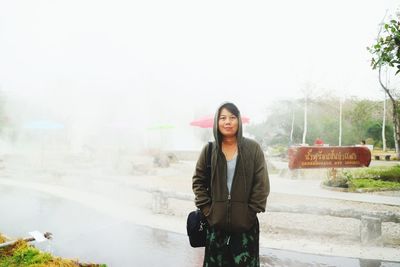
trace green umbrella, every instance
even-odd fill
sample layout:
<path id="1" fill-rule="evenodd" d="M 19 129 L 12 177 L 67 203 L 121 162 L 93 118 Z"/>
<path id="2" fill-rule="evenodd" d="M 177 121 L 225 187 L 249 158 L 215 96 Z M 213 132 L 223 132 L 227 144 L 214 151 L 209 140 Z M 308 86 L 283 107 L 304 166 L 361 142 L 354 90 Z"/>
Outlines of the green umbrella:
<path id="1" fill-rule="evenodd" d="M 175 128 L 175 126 L 170 124 L 161 124 L 159 125 L 155 125 L 145 128 L 148 130 L 164 130 L 171 129 Z"/>

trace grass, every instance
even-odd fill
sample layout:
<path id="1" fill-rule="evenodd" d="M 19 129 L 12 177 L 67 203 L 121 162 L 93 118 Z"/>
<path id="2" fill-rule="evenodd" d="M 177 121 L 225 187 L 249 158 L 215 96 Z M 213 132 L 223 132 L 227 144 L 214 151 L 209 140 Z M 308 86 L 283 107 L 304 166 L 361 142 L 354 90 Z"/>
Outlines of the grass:
<path id="1" fill-rule="evenodd" d="M 29 246 L 25 242 L 20 241 L 16 245 L 14 249 L 8 250 L 3 250 L 6 251 L 0 254 L 4 254 L 0 258 L 0 266 L 2 267 L 11 266 L 9 267 L 18 266 L 46 266 L 52 260 L 52 256 L 48 253 L 44 253 L 33 247 Z M 67 266 L 75 266 L 77 265 L 68 264 Z"/>
<path id="2" fill-rule="evenodd" d="M 77 261 L 53 256 L 49 253 L 45 253 L 30 245 L 26 242 L 21 240 L 15 244 L 4 248 L 0 248 L 0 267 L 66 267 L 107 267 L 103 264 L 82 264 Z M 0 244 L 7 240 L 0 235 Z"/>
<path id="3" fill-rule="evenodd" d="M 384 190 L 382 189 L 389 190 L 400 190 L 400 182 L 384 181 L 378 179 L 364 178 L 352 178 L 354 179 L 350 179 L 349 185 L 349 189 L 352 190 L 360 189 L 377 190 Z"/>
<path id="4" fill-rule="evenodd" d="M 400 183 L 400 165 L 397 165 L 393 166 L 381 166 L 355 169 L 347 171 L 344 171 L 344 176 L 350 179 L 355 178 L 370 178 L 376 180 L 378 180 L 396 182 Z"/>

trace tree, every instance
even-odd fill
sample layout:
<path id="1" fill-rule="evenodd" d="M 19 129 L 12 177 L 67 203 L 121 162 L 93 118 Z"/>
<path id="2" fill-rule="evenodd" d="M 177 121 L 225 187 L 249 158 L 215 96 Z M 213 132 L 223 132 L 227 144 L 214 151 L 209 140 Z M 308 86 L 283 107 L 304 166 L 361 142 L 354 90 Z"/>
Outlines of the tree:
<path id="1" fill-rule="evenodd" d="M 262 144 L 264 148 L 277 145 L 279 146 L 298 145 L 303 143 L 304 98 L 299 99 L 283 100 L 274 102 L 267 110 L 265 121 L 261 123 L 248 125 L 246 129 L 256 140 Z M 342 104 L 342 122 L 343 126 L 342 139 L 342 145 L 352 145 L 357 144 L 364 139 L 372 139 L 373 145 L 381 147 L 382 145 L 380 131 L 382 127 L 382 112 L 381 101 L 375 101 L 359 99 L 354 97 L 351 97 L 344 100 Z M 326 144 L 334 146 L 338 145 L 340 110 L 338 106 L 340 98 L 332 95 L 324 95 L 319 97 L 312 96 L 308 100 L 308 117 L 306 143 L 313 144 L 315 139 L 320 136 Z M 386 132 L 385 136 L 387 140 L 388 147 L 393 147 L 393 125 L 390 123 L 385 126 Z M 390 106 L 387 110 L 391 111 Z"/>
<path id="2" fill-rule="evenodd" d="M 376 147 L 382 147 L 382 149 L 384 145 L 382 140 L 381 142 L 381 139 L 383 124 L 379 122 L 375 122 L 371 124 L 371 125 L 367 130 L 367 136 L 368 138 L 372 138 L 374 141 L 373 145 Z M 387 125 L 385 127 L 385 138 L 389 147 L 393 147 L 394 146 L 393 133 L 393 128 Z"/>
<path id="3" fill-rule="evenodd" d="M 358 139 L 358 144 L 362 140 L 367 138 L 366 133 L 366 129 L 375 121 L 379 120 L 380 116 L 377 112 L 377 110 L 381 111 L 378 105 L 380 103 L 367 100 L 348 100 L 353 102 L 351 110 L 346 112 L 346 118 L 351 122 L 353 135 Z"/>
<path id="4" fill-rule="evenodd" d="M 379 83 L 390 99 L 392 106 L 392 111 L 395 136 L 397 143 L 400 143 L 400 105 L 396 90 L 388 88 L 383 82 L 381 77 L 382 67 L 387 66 L 395 69 L 395 76 L 400 73 L 400 21 L 392 18 L 388 23 L 384 23 L 380 28 L 376 42 L 373 46 L 368 48 L 368 49 L 373 56 L 371 62 L 372 69 L 378 69 L 378 75 Z M 400 152 L 397 146 L 396 151 L 397 157 L 400 157 Z M 383 30 L 383 34 L 381 35 L 382 30 Z"/>

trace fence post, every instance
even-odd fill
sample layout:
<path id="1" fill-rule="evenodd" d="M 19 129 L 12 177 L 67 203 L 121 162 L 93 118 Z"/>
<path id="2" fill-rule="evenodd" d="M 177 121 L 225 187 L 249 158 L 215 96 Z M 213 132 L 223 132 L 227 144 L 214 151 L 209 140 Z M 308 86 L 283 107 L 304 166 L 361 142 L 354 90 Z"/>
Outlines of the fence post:
<path id="1" fill-rule="evenodd" d="M 158 191 L 154 191 L 153 194 L 152 209 L 154 213 L 164 213 L 164 214 L 168 213 L 168 199 L 164 194 L 163 192 Z"/>
<path id="2" fill-rule="evenodd" d="M 360 229 L 360 233 L 361 243 L 364 245 L 378 245 L 378 246 L 382 245 L 382 240 L 381 233 L 382 235 L 381 225 L 382 227 L 381 219 L 376 217 L 366 216 L 361 216 Z"/>

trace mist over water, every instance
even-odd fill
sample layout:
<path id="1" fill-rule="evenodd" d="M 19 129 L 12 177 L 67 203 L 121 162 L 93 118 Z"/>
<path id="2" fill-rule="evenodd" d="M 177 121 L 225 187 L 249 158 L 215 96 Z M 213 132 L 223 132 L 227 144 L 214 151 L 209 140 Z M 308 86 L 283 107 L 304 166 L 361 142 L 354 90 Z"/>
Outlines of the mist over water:
<path id="1" fill-rule="evenodd" d="M 161 261 L 164 266 L 201 266 L 203 258 L 203 249 L 194 249 L 187 246 L 187 236 L 160 229 L 137 225 L 128 220 L 122 219 L 102 213 L 75 202 L 48 195 L 21 189 L 16 190 L 12 187 L 2 186 L 2 200 L 0 204 L 0 211 L 3 216 L 0 224 L 1 228 L 11 236 L 18 236 L 34 229 L 44 232 L 51 229 L 54 240 L 35 244 L 40 249 L 63 257 L 76 258 L 86 262 L 100 262 L 105 263 L 109 266 L 150 266 L 159 265 Z M 361 260 L 353 258 L 332 257 L 292 252 L 265 248 L 261 248 L 261 266 L 315 267 L 330 266 L 351 267 L 355 266 L 366 267 L 390 267 L 399 266 L 399 263 L 376 260 Z M 13 211 L 8 210 L 13 206 Z"/>

